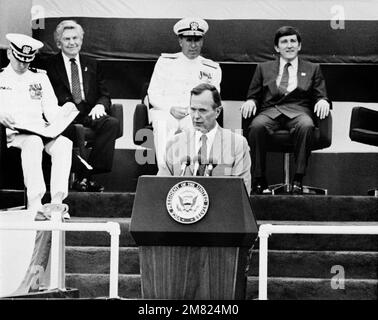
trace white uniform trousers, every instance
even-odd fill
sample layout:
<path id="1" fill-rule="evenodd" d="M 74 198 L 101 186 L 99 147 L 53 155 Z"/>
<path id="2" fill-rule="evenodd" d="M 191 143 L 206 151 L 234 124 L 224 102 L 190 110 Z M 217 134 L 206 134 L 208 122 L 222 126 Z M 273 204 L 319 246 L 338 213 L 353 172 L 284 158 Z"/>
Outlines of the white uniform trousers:
<path id="1" fill-rule="evenodd" d="M 159 169 L 165 162 L 165 157 L 167 142 L 175 135 L 178 130 L 183 131 L 188 129 L 193 128 L 192 121 L 190 115 L 189 115 L 179 120 L 173 117 L 169 112 L 161 110 L 151 109 L 149 114 L 151 122 L 153 127 L 154 135 L 154 140 L 156 155 L 157 163 Z"/>
<path id="2" fill-rule="evenodd" d="M 68 183 L 71 166 L 72 156 L 72 141 L 65 137 L 59 136 L 44 145 L 41 138 L 36 135 L 30 135 L 20 134 L 15 136 L 10 145 L 11 146 L 21 149 L 21 159 L 24 178 L 24 183 L 27 190 L 28 209 L 37 210 L 42 206 L 41 201 L 46 191 L 46 186 L 44 180 L 42 168 L 42 153 L 44 149 L 51 157 L 51 171 L 50 190 L 52 202 L 59 203 L 68 196 Z"/>

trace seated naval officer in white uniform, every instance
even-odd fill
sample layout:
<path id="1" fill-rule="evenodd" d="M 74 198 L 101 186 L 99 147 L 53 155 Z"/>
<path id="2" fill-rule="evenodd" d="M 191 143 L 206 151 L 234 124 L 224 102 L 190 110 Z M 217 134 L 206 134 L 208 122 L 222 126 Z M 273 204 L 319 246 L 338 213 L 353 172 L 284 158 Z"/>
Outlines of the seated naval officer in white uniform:
<path id="1" fill-rule="evenodd" d="M 159 167 L 163 164 L 167 141 L 177 133 L 187 129 L 193 128 L 191 119 L 189 115 L 190 97 L 190 91 L 196 86 L 202 83 L 208 83 L 214 85 L 220 92 L 220 85 L 222 74 L 219 64 L 209 59 L 206 59 L 200 55 L 204 40 L 203 37 L 209 28 L 205 20 L 198 18 L 184 18 L 176 23 L 173 28 L 174 32 L 178 37 L 178 41 L 181 47 L 181 52 L 175 53 L 162 53 L 157 62 L 154 69 L 148 90 L 148 95 L 149 101 L 152 107 L 149 114 L 149 118 L 154 130 L 154 139 L 157 162 Z"/>
<path id="2" fill-rule="evenodd" d="M 64 136 L 58 136 L 54 139 L 42 137 L 36 134 L 21 132 L 15 129 L 19 123 L 40 123 L 42 127 L 46 125 L 44 118 L 49 122 L 55 118 L 60 108 L 52 87 L 45 71 L 28 67 L 33 60 L 38 49 L 42 47 L 44 43 L 22 34 L 7 34 L 6 37 L 10 43 L 6 53 L 10 63 L 0 73 L 0 123 L 6 127 L 7 141 L 7 146 L 21 149 L 21 158 L 24 181 L 27 191 L 27 208 L 36 213 L 47 213 L 53 207 L 69 218 L 66 205 L 62 204 L 68 193 L 68 183 L 71 164 L 72 142 Z M 42 205 L 42 198 L 46 191 L 42 168 L 42 153 L 44 149 L 51 157 L 51 180 L 50 184 L 51 198 L 51 204 Z"/>

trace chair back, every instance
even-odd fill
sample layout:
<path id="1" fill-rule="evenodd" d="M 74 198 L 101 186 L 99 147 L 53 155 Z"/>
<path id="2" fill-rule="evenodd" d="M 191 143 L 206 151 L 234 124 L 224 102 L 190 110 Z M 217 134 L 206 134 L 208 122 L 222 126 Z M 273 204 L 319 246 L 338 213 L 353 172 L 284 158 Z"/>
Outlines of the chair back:
<path id="1" fill-rule="evenodd" d="M 4 171 L 5 169 L 4 163 L 5 163 L 6 143 L 6 135 L 5 128 L 4 126 L 0 124 L 0 188 L 3 188 L 5 179 Z"/>
<path id="2" fill-rule="evenodd" d="M 352 112 L 350 124 L 349 136 L 351 140 L 365 144 L 376 146 L 378 146 L 378 111 L 358 106 L 352 109 Z"/>

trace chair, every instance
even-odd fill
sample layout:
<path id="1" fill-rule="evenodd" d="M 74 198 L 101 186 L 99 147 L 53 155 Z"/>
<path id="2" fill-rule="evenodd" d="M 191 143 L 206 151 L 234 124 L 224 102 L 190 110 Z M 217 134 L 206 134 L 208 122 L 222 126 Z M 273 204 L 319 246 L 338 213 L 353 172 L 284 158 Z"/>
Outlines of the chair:
<path id="1" fill-rule="evenodd" d="M 143 85 L 141 103 L 136 105 L 133 117 L 133 141 L 135 145 L 142 145 L 145 147 L 153 149 L 154 148 L 153 129 L 152 125 L 149 121 L 148 115 L 148 111 L 151 107 L 149 103 L 147 92 L 148 87 L 148 83 Z"/>
<path id="2" fill-rule="evenodd" d="M 378 146 L 378 111 L 377 111 L 359 106 L 352 108 L 352 111 L 350 125 L 349 136 L 351 140 L 357 142 L 375 146 Z M 378 197 L 378 187 L 375 188 L 368 191 L 368 194 Z"/>
<path id="3" fill-rule="evenodd" d="M 0 124 L 0 188 L 3 188 L 5 181 L 5 174 L 4 176 L 5 168 L 5 154 L 7 150 L 6 143 L 6 137 L 5 128 L 4 126 Z"/>
<path id="4" fill-rule="evenodd" d="M 269 152 L 277 152 L 284 153 L 284 182 L 282 183 L 268 186 L 268 188 L 273 196 L 274 195 L 280 192 L 290 192 L 290 153 L 292 153 L 294 149 L 293 139 L 291 137 L 289 130 L 276 130 L 273 135 L 269 136 L 267 150 Z M 314 119 L 315 123 L 314 141 L 313 142 L 312 150 L 317 150 L 326 148 L 330 146 L 332 141 L 332 116 L 330 112 L 327 118 L 321 120 L 317 118 Z M 303 194 L 318 194 L 327 195 L 328 191 L 327 189 L 308 186 L 303 186 Z M 248 135 L 248 128 L 253 118 L 253 117 L 246 119 L 242 118 L 242 126 L 243 134 L 246 138 Z"/>
<path id="5" fill-rule="evenodd" d="M 12 208 L 8 208 L 5 210 L 16 210 L 25 209 L 27 205 L 26 187 L 24 186 L 22 169 L 21 162 L 21 153 L 19 149 L 15 148 L 7 148 L 6 128 L 0 123 L 0 189 L 19 190 L 23 190 L 23 196 L 22 205 L 18 198 L 10 201 L 17 206 L 12 206 Z M 48 156 L 46 152 L 43 157 Z"/>
<path id="6" fill-rule="evenodd" d="M 95 132 L 91 129 L 80 124 L 74 124 L 74 128 L 73 155 L 78 155 L 87 161 L 90 151 L 93 146 L 94 141 L 95 137 Z M 112 104 L 110 108 L 109 115 L 118 119 L 120 124 L 119 130 L 117 138 L 121 137 L 123 134 L 123 108 L 122 104 Z M 70 180 L 71 184 L 74 180 L 74 173 L 77 169 L 78 165 L 78 161 L 74 158 L 71 172 L 72 172 Z"/>

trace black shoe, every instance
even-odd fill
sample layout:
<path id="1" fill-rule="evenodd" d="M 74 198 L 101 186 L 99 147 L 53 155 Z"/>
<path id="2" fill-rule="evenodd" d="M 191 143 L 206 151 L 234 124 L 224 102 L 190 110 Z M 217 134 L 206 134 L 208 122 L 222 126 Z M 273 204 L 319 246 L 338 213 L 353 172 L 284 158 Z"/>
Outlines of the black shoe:
<path id="1" fill-rule="evenodd" d="M 87 191 L 90 192 L 103 192 L 104 190 L 104 186 L 103 186 L 98 183 L 94 181 L 89 181 L 87 185 L 88 185 Z"/>
<path id="2" fill-rule="evenodd" d="M 264 192 L 268 187 L 268 185 L 265 178 L 255 178 L 257 179 L 253 182 L 252 191 L 253 194 L 263 194 Z"/>
<path id="3" fill-rule="evenodd" d="M 297 195 L 302 195 L 303 193 L 303 189 L 302 182 L 297 181 L 293 181 L 291 189 L 291 193 Z"/>
<path id="4" fill-rule="evenodd" d="M 255 184 L 252 189 L 252 193 L 255 194 L 263 194 L 264 189 L 261 184 Z"/>
<path id="5" fill-rule="evenodd" d="M 88 180 L 85 178 L 81 180 L 75 180 L 72 186 L 72 189 L 79 192 L 87 192 L 88 190 Z"/>

